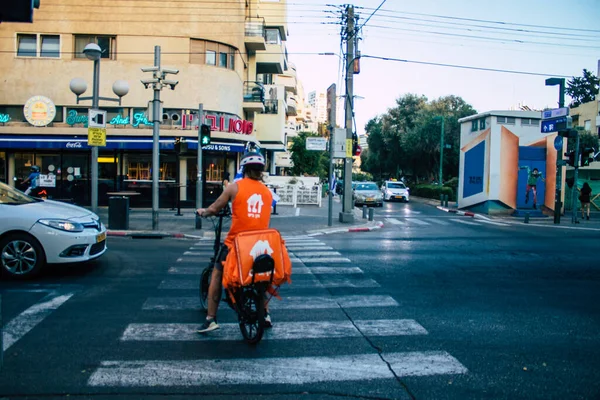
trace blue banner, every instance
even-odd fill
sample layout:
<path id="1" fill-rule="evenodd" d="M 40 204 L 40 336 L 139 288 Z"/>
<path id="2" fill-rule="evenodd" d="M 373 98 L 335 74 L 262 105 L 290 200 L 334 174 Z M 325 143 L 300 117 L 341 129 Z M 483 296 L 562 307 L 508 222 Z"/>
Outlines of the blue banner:
<path id="1" fill-rule="evenodd" d="M 473 195 L 478 194 L 483 192 L 484 173 L 485 155 L 485 141 L 483 141 L 466 152 L 465 153 L 464 169 L 463 176 L 464 180 L 463 189 L 463 199 Z"/>

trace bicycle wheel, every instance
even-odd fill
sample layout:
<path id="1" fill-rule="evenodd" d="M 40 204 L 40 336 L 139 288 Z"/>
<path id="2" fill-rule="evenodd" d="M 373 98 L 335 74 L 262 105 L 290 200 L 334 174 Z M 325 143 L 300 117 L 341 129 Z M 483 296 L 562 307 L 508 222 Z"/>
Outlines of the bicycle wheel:
<path id="1" fill-rule="evenodd" d="M 262 338 L 264 331 L 264 293 L 260 290 L 245 288 L 240 290 L 242 290 L 239 307 L 239 324 L 242 335 L 248 344 L 257 344 Z"/>
<path id="2" fill-rule="evenodd" d="M 200 278 L 199 285 L 199 293 L 200 303 L 203 310 L 207 312 L 208 306 L 208 294 L 213 268 L 212 266 L 207 266 L 203 271 Z"/>

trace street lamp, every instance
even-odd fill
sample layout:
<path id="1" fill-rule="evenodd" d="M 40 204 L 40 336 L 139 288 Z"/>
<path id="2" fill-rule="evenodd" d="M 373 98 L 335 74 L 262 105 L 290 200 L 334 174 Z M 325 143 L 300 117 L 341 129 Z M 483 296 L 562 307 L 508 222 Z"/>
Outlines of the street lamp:
<path id="1" fill-rule="evenodd" d="M 93 91 L 91 97 L 80 97 L 87 89 L 87 83 L 81 78 L 75 78 L 70 81 L 70 90 L 77 96 L 76 100 L 78 105 L 80 100 L 92 100 L 92 110 L 98 110 L 99 106 L 99 100 L 112 101 L 118 102 L 121 106 L 121 98 L 127 94 L 129 90 L 129 86 L 127 82 L 122 80 L 116 81 L 112 86 L 113 91 L 118 97 L 118 99 L 111 98 L 99 97 L 100 63 L 102 52 L 101 47 L 94 43 L 88 43 L 83 50 L 84 55 L 90 60 L 94 61 L 93 82 Z M 97 213 L 98 209 L 98 155 L 99 151 L 97 146 L 92 146 L 91 163 L 91 207 L 93 212 Z"/>
<path id="2" fill-rule="evenodd" d="M 561 197 L 562 197 L 561 189 L 562 181 L 562 166 L 557 165 L 556 170 L 555 196 L 554 211 L 554 223 L 559 225 L 560 220 L 562 205 Z M 565 78 L 549 78 L 545 80 L 545 86 L 559 86 L 559 108 L 564 108 Z M 562 150 L 558 152 L 557 161 L 562 159 Z M 574 213 L 574 217 L 576 220 L 576 213 Z"/>
<path id="3" fill-rule="evenodd" d="M 439 174 L 439 185 L 442 186 L 443 184 L 443 164 L 444 142 L 444 116 L 438 116 L 434 117 L 434 119 L 435 120 L 441 119 L 440 145 L 440 155 Z"/>

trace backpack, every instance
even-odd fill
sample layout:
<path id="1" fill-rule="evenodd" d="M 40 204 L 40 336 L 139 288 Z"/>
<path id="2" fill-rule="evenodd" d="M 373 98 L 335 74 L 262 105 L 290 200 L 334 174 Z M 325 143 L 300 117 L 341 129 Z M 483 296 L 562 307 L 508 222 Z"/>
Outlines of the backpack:
<path id="1" fill-rule="evenodd" d="M 292 270 L 291 261 L 285 246 L 285 242 L 278 231 L 274 229 L 267 229 L 265 230 L 260 230 L 241 232 L 234 239 L 233 246 L 230 250 L 224 263 L 223 278 L 223 287 L 227 289 L 233 289 L 238 287 L 250 285 L 252 282 L 252 269 L 254 261 L 259 255 L 268 254 L 273 258 L 275 266 L 272 284 L 278 286 L 284 283 L 291 283 L 291 274 Z M 254 282 L 262 282 L 269 281 L 271 277 L 271 273 L 259 273 L 254 278 Z"/>

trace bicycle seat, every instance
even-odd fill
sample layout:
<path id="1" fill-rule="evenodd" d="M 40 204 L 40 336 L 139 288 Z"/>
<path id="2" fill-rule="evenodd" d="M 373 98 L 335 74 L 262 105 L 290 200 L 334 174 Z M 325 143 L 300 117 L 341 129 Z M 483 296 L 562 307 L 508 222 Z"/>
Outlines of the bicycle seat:
<path id="1" fill-rule="evenodd" d="M 259 273 L 272 272 L 275 267 L 275 261 L 270 255 L 266 254 L 262 254 L 256 258 L 253 264 L 253 270 L 255 273 Z"/>

